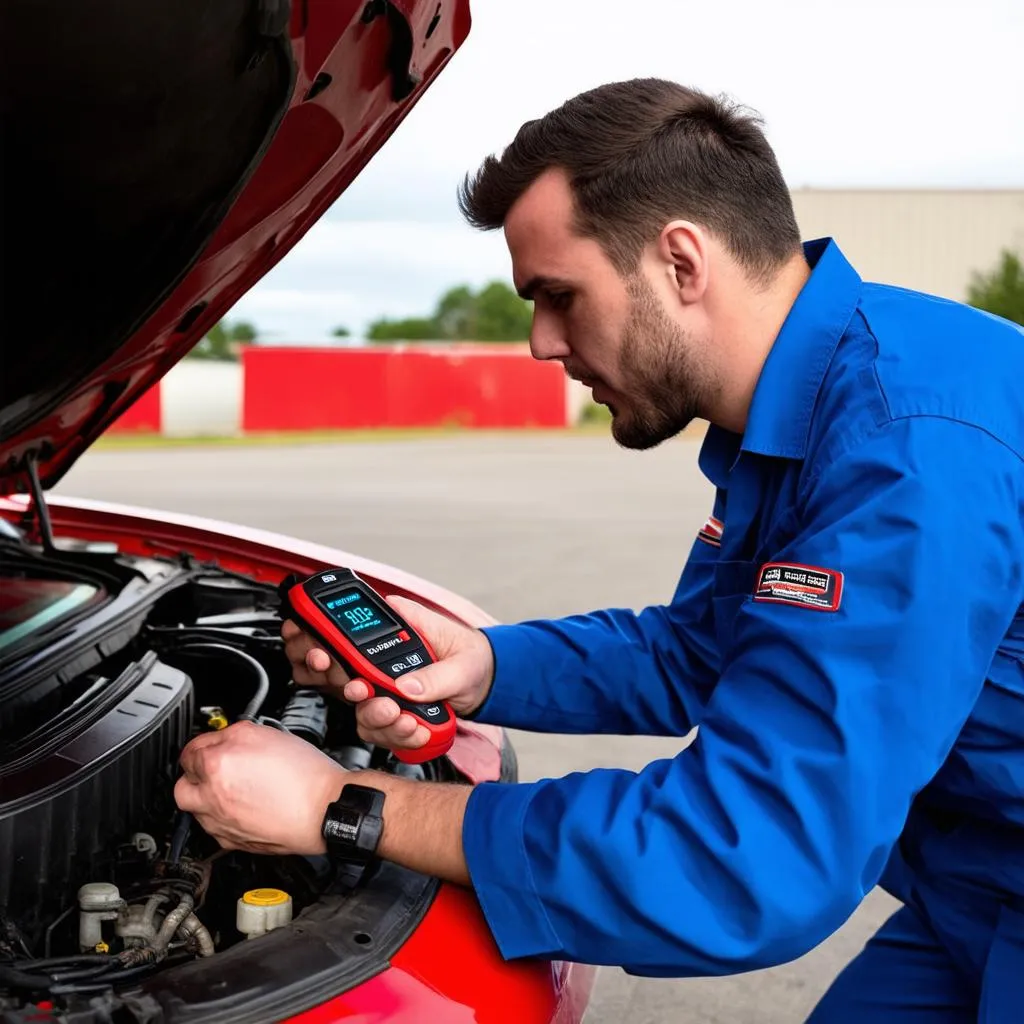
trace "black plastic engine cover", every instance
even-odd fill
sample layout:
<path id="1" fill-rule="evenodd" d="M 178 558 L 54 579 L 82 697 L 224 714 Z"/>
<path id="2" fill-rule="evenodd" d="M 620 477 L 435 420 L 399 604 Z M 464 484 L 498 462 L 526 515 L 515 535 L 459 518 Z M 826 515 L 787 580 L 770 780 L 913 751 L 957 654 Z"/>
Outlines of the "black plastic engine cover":
<path id="1" fill-rule="evenodd" d="M 188 675 L 161 662 L 151 653 L 131 665 L 107 686 L 107 693 L 90 702 L 95 711 L 75 717 L 74 727 L 56 726 L 52 733 L 40 729 L 0 767 L 0 912 L 17 922 L 28 935 L 37 939 L 44 922 L 53 919 L 84 882 L 95 880 L 95 866 L 117 839 L 124 840 L 142 825 L 141 816 L 159 790 L 166 789 L 182 747 L 189 738 L 193 709 L 193 687 Z"/>

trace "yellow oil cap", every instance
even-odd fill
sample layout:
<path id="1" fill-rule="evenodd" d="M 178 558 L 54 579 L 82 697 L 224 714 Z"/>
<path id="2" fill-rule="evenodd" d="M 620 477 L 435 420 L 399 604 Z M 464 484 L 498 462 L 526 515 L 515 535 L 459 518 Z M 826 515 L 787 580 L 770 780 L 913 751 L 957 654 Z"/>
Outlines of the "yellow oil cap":
<path id="1" fill-rule="evenodd" d="M 229 724 L 226 715 L 218 709 L 210 714 L 207 720 L 208 726 L 215 731 L 219 731 L 226 728 Z"/>
<path id="2" fill-rule="evenodd" d="M 272 888 L 262 888 L 247 891 L 243 894 L 242 901 L 249 906 L 265 907 L 278 906 L 289 902 L 290 898 L 289 894 L 281 890 Z"/>

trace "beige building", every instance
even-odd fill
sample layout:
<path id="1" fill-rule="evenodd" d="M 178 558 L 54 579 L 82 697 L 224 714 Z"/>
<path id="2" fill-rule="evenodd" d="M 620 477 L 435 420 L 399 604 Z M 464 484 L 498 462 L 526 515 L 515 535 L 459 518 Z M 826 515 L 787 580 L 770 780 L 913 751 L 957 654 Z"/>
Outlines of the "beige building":
<path id="1" fill-rule="evenodd" d="M 832 236 L 864 279 L 899 285 L 964 302 L 972 271 L 989 271 L 997 262 L 1002 248 L 1014 250 L 1024 259 L 1024 190 L 854 190 L 798 189 L 791 192 L 803 239 Z"/>

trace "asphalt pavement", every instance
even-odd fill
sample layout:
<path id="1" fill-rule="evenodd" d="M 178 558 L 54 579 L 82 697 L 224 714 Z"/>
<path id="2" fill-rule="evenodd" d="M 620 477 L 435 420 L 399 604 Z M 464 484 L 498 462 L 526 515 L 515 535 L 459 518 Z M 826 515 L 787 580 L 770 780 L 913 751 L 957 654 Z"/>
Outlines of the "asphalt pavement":
<path id="1" fill-rule="evenodd" d="M 56 492 L 198 514 L 296 535 L 399 566 L 459 592 L 503 621 L 561 615 L 613 606 L 638 608 L 669 598 L 695 533 L 710 510 L 710 486 L 696 469 L 697 441 L 681 439 L 644 453 L 622 451 L 605 435 L 534 434 L 437 435 L 381 442 L 254 447 L 213 446 L 95 451 L 84 456 Z M 803 1021 L 829 983 L 898 904 L 876 890 L 840 931 L 800 960 L 780 967 L 727 978 L 660 980 L 634 978 L 615 968 L 602 968 L 586 1024 L 789 1024 Z M 514 733 L 523 778 L 551 777 L 594 767 L 640 768 L 653 759 L 674 755 L 685 743 L 680 738 L 570 737 Z"/>

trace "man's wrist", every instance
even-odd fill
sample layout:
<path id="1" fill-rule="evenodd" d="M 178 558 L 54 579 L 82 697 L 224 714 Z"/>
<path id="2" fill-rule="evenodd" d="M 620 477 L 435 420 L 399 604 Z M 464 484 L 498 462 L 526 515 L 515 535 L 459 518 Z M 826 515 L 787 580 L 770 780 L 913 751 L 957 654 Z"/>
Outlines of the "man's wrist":
<path id="1" fill-rule="evenodd" d="M 375 858 L 383 826 L 383 814 L 386 797 L 382 790 L 376 787 L 362 785 L 357 778 L 345 782 L 338 797 L 329 805 L 322 821 L 321 834 L 326 843 L 328 853 L 335 857 L 349 862 L 368 863 Z"/>
<path id="2" fill-rule="evenodd" d="M 424 782 L 401 778 L 377 771 L 365 770 L 348 776 L 350 782 L 381 790 L 385 795 L 382 833 L 377 848 L 377 856 L 417 871 L 461 884 L 469 884 L 462 851 L 461 833 L 464 810 L 473 787 L 464 784 Z"/>
<path id="3" fill-rule="evenodd" d="M 406 779 L 376 770 L 364 770 L 347 774 L 346 782 L 378 790 L 384 794 L 383 826 L 377 849 L 377 855 L 385 859 L 394 859 L 388 857 L 389 833 L 394 833 L 394 823 L 405 811 L 410 799 L 409 790 L 425 785 L 412 779 Z"/>
<path id="4" fill-rule="evenodd" d="M 487 665 L 484 681 L 480 689 L 480 695 L 474 706 L 459 716 L 468 721 L 477 719 L 494 689 L 497 671 L 496 656 L 493 645 L 487 631 L 489 627 L 478 628 L 477 632 L 485 647 L 484 657 Z"/>
<path id="5" fill-rule="evenodd" d="M 380 790 L 384 795 L 383 825 L 376 849 L 377 856 L 419 872 L 468 886 L 469 879 L 462 850 L 462 826 L 466 805 L 473 787 L 463 784 L 414 781 L 374 770 L 351 772 L 334 765 L 334 769 L 320 780 L 313 803 L 313 811 L 316 816 L 316 837 L 303 844 L 302 852 L 325 853 L 328 846 L 319 831 L 329 805 L 338 799 L 343 787 L 349 784 Z"/>
<path id="6" fill-rule="evenodd" d="M 327 852 L 327 846 L 321 831 L 324 818 L 330 804 L 337 800 L 343 787 L 349 782 L 353 781 L 353 774 L 334 762 L 330 762 L 330 769 L 315 788 L 312 800 L 311 812 L 312 822 L 315 828 L 315 835 L 308 838 L 302 848 L 313 854 L 323 854 Z"/>

